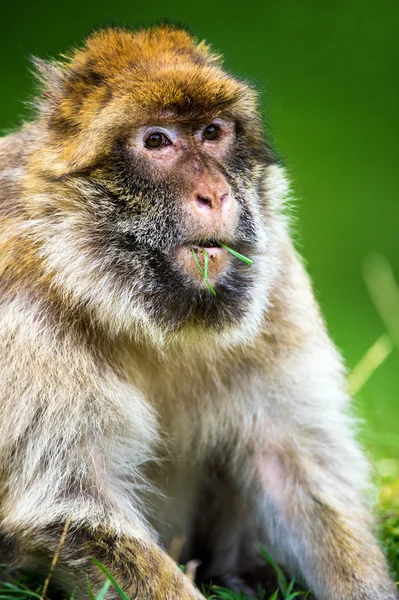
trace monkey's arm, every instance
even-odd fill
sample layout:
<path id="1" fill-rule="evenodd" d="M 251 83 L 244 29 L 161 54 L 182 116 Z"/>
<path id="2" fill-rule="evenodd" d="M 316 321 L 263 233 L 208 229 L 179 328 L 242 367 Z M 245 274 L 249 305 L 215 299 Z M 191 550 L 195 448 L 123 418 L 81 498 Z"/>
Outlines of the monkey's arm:
<path id="1" fill-rule="evenodd" d="M 98 592 L 105 580 L 104 576 L 90 558 L 94 557 L 104 565 L 131 599 L 138 600 L 200 600 L 204 598 L 185 576 L 171 558 L 150 538 L 137 536 L 134 532 L 126 534 L 108 526 L 102 526 L 92 529 L 89 522 L 84 523 L 74 522 L 72 513 L 72 521 L 58 560 L 55 576 L 61 586 L 69 591 L 76 590 L 78 598 L 88 598 L 85 578 L 87 574 L 92 589 Z M 42 527 L 38 526 L 24 531 L 20 538 L 14 533 L 14 543 L 19 544 L 23 550 L 26 561 L 22 567 L 40 569 L 44 575 L 48 571 L 52 557 L 56 554 L 62 530 L 62 523 L 54 523 Z M 119 598 L 119 594 L 112 587 L 105 597 L 110 600 Z"/>
<path id="2" fill-rule="evenodd" d="M 211 540 L 207 547 L 209 557 L 205 578 L 228 580 L 236 574 L 252 581 L 259 556 L 259 541 L 263 542 L 275 560 L 315 593 L 318 600 L 394 600 L 396 594 L 382 551 L 373 535 L 373 518 L 366 498 L 369 491 L 369 467 L 354 437 L 355 424 L 350 414 L 341 359 L 328 337 L 305 272 L 287 241 L 282 269 L 262 335 L 255 342 L 253 348 L 233 357 L 228 410 L 223 422 L 225 446 L 213 459 L 216 483 L 212 490 L 212 512 L 207 508 L 207 516 L 215 515 L 208 529 Z M 237 405 L 242 417 L 228 429 L 229 418 Z"/>
<path id="3" fill-rule="evenodd" d="M 256 468 L 260 488 L 259 507 L 263 516 L 263 539 L 277 561 L 286 566 L 290 573 L 307 584 L 315 593 L 318 600 L 393 600 L 396 596 L 382 551 L 374 537 L 371 513 L 363 496 L 363 487 L 366 481 L 365 462 L 353 438 L 349 423 L 340 415 L 327 410 L 324 415 L 314 409 L 314 420 L 288 425 L 288 421 L 278 421 L 265 428 L 265 437 L 260 436 L 258 458 Z M 327 393 L 329 401 L 333 401 L 333 391 L 331 387 Z M 304 385 L 309 385 L 310 372 Z M 304 399 L 297 396 L 296 401 L 300 402 Z"/>
<path id="4" fill-rule="evenodd" d="M 363 494 L 368 484 L 367 464 L 354 439 L 351 421 L 343 411 L 344 392 L 339 384 L 341 376 L 336 373 L 332 378 L 321 364 L 325 351 L 320 347 L 308 352 L 305 362 L 295 359 L 295 365 L 288 359 L 274 366 L 273 373 L 268 372 L 263 392 L 267 404 L 264 414 L 258 409 L 256 421 L 248 426 L 246 447 L 241 437 L 223 456 L 215 474 L 211 497 L 204 519 L 207 545 L 205 579 L 218 580 L 229 585 L 237 576 L 248 582 L 262 583 L 271 594 L 275 590 L 276 582 L 271 582 L 267 567 L 259 551 L 259 542 L 263 543 L 275 560 L 285 568 L 288 574 L 314 593 L 317 600 L 393 600 L 397 597 L 383 553 L 373 534 L 374 525 L 370 508 Z M 259 398 L 259 378 L 254 381 L 254 390 L 247 386 L 247 394 Z M 341 405 L 342 412 L 333 408 L 336 401 Z M 240 435 L 247 426 L 242 418 Z M 229 455 L 235 458 L 233 464 L 226 462 Z"/>
<path id="5" fill-rule="evenodd" d="M 318 600 L 392 600 L 397 597 L 390 578 L 383 553 L 374 537 L 371 513 L 365 498 L 369 479 L 367 463 L 354 438 L 354 423 L 349 414 L 345 380 L 340 358 L 328 337 L 314 302 L 307 277 L 292 253 L 287 269 L 287 280 L 278 300 L 285 305 L 283 313 L 288 316 L 284 326 L 286 331 L 291 329 L 291 344 L 284 343 L 286 349 L 265 373 L 266 415 L 263 424 L 261 419 L 257 427 L 256 479 L 260 485 L 260 503 L 263 519 L 265 541 L 273 551 L 273 555 L 293 573 L 300 576 L 316 594 Z"/>
<path id="6" fill-rule="evenodd" d="M 105 364 L 93 359 L 85 344 L 72 340 L 66 327 L 59 335 L 43 322 L 43 309 L 36 312 L 31 302 L 25 312 L 26 299 L 20 298 L 12 306 L 2 308 L 0 395 L 0 474 L 1 478 L 0 511 L 0 549 L 7 553 L 2 557 L 10 563 L 13 555 L 21 566 L 47 573 L 59 542 L 65 521 L 70 515 L 72 519 L 58 562 L 56 571 L 61 585 L 78 589 L 78 598 L 86 597 L 86 573 L 96 591 L 105 578 L 89 558 L 96 557 L 115 577 L 121 586 L 132 599 L 175 600 L 201 598 L 200 594 L 172 560 L 157 544 L 151 529 L 146 522 L 140 502 L 140 489 L 147 484 L 141 477 L 141 468 L 152 458 L 157 436 L 157 425 L 155 416 L 136 390 L 119 379 Z M 109 590 L 107 598 L 117 598 L 116 592 Z"/>

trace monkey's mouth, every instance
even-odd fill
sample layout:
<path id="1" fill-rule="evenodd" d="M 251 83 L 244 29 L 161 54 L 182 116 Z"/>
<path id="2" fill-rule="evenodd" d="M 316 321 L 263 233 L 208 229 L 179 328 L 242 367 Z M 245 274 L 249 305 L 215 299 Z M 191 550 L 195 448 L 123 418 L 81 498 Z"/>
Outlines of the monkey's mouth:
<path id="1" fill-rule="evenodd" d="M 208 256 L 207 272 L 209 281 L 213 282 L 226 271 L 230 260 L 229 254 L 226 249 L 220 246 L 220 243 L 215 240 L 194 240 L 176 248 L 173 259 L 174 258 L 179 268 L 197 282 L 205 285 L 203 278 L 194 258 L 193 254 L 193 250 L 202 269 L 205 269 L 205 256 L 204 249 Z"/>
<path id="2" fill-rule="evenodd" d="M 187 244 L 188 247 L 193 249 L 195 253 L 196 253 L 198 257 L 203 256 L 203 249 L 207 252 L 210 258 L 214 257 L 225 250 L 221 247 L 219 243 L 213 240 L 208 240 L 201 243 L 195 243 Z"/>

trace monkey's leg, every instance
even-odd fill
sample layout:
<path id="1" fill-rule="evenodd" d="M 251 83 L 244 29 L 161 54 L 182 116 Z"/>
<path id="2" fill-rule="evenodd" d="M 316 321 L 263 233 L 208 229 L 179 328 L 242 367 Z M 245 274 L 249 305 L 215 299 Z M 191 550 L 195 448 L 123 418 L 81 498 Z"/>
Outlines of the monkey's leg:
<path id="1" fill-rule="evenodd" d="M 258 473 L 264 498 L 260 503 L 264 516 L 265 540 L 273 556 L 293 574 L 298 577 L 311 588 L 319 600 L 393 600 L 398 597 L 389 576 L 385 558 L 372 533 L 372 522 L 369 514 L 354 490 L 347 490 L 347 481 L 334 476 L 328 466 L 321 464 L 318 458 L 302 451 L 306 444 L 304 439 L 300 445 L 289 443 L 265 451 L 258 463 Z M 337 448 L 331 446 L 331 457 Z"/>
<path id="2" fill-rule="evenodd" d="M 199 600 L 203 597 L 170 557 L 150 539 L 141 537 L 136 538 L 115 533 L 108 528 L 90 529 L 86 526 L 78 526 L 72 522 L 60 552 L 55 575 L 61 585 L 76 590 L 78 598 L 87 598 L 87 584 L 85 580 L 87 576 L 94 591 L 98 591 L 105 580 L 105 576 L 90 558 L 95 558 L 105 566 L 131 600 Z M 16 541 L 18 556 L 24 555 L 25 560 L 23 564 L 25 568 L 40 568 L 45 574 L 57 549 L 63 528 L 57 525 L 53 527 L 48 526 L 25 532 Z M 107 600 L 120 598 L 112 586 L 106 596 Z"/>
<path id="3" fill-rule="evenodd" d="M 199 584 L 215 584 L 237 591 L 244 591 L 248 597 L 254 597 L 254 589 L 247 585 L 242 575 L 242 542 L 248 544 L 251 531 L 254 535 L 251 546 L 252 553 L 251 560 L 256 552 L 255 535 L 252 524 L 254 512 L 251 503 L 253 498 L 249 498 L 244 486 L 238 485 L 231 473 L 221 466 L 214 465 L 208 465 L 207 475 L 204 479 L 203 485 L 198 495 L 198 501 L 194 515 L 192 531 L 183 549 L 181 559 L 184 564 L 193 559 L 201 561 L 195 577 Z"/>
<path id="4" fill-rule="evenodd" d="M 192 539 L 188 558 L 199 558 L 202 562 L 199 575 L 207 581 L 219 582 L 229 587 L 246 589 L 246 583 L 256 589 L 258 583 L 265 586 L 268 594 L 275 592 L 277 584 L 260 552 L 259 544 L 263 543 L 274 559 L 285 569 L 288 574 L 314 593 L 318 600 L 393 600 L 397 598 L 394 585 L 390 578 L 384 555 L 373 535 L 373 524 L 370 512 L 359 490 L 363 484 L 364 459 L 352 438 L 349 428 L 346 432 L 343 418 L 336 438 L 331 431 L 313 426 L 302 432 L 302 437 L 293 423 L 264 423 L 253 431 L 253 439 L 240 458 L 235 455 L 234 466 L 226 460 L 227 450 L 221 467 L 209 477 L 209 484 L 199 509 L 196 527 L 197 534 Z"/>

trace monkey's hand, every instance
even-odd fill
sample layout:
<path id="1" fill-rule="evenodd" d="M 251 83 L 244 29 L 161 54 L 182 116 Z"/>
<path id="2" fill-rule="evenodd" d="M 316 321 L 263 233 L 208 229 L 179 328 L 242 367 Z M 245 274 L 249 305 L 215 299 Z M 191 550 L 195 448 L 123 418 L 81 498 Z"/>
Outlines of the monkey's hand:
<path id="1" fill-rule="evenodd" d="M 94 592 L 98 592 L 104 583 L 105 576 L 89 557 L 93 557 L 104 566 L 131 600 L 204 600 L 203 596 L 190 580 L 186 577 L 175 562 L 159 547 L 151 540 L 117 535 L 108 529 L 89 530 L 72 525 L 64 541 L 57 565 L 57 570 L 61 575 L 60 581 L 68 581 L 68 587 L 75 590 L 79 599 L 87 598 L 87 586 L 84 579 L 87 577 Z M 58 526 L 53 529 L 48 527 L 44 530 L 37 530 L 29 534 L 30 542 L 36 553 L 39 546 L 43 554 L 45 553 L 49 562 L 56 551 L 60 531 Z M 117 600 L 121 597 L 112 586 L 106 596 L 107 600 Z"/>

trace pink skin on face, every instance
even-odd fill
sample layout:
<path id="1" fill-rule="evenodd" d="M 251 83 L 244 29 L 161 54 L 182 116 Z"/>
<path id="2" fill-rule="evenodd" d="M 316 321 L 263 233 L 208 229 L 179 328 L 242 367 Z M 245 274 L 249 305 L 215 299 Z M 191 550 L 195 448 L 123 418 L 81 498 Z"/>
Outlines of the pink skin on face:
<path id="1" fill-rule="evenodd" d="M 196 252 L 198 260 L 202 268 L 204 269 L 204 255 L 201 247 L 188 245 L 178 247 L 174 253 L 174 257 L 176 261 L 183 270 L 185 272 L 199 282 L 204 280 L 194 260 L 191 249 L 193 248 Z M 211 283 L 226 270 L 229 263 L 230 257 L 228 251 L 220 247 L 205 247 L 209 257 L 208 272 L 208 278 Z"/>

